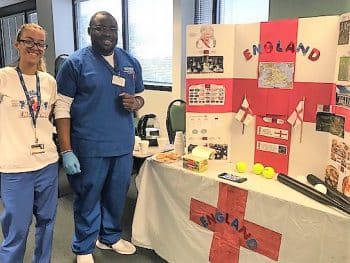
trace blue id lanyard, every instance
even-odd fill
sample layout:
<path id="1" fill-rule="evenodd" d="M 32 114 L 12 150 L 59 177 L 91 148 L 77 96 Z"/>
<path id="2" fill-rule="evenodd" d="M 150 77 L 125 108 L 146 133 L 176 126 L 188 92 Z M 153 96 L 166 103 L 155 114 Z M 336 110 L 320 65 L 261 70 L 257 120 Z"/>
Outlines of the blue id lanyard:
<path id="1" fill-rule="evenodd" d="M 37 72 L 35 72 L 36 78 L 36 90 L 37 102 L 37 106 L 35 111 L 34 113 L 33 105 L 32 101 L 31 101 L 29 93 L 24 81 L 22 73 L 18 66 L 17 65 L 16 70 L 17 72 L 24 92 L 26 97 L 27 103 L 31 117 L 35 133 L 35 143 L 38 143 L 38 139 L 36 134 L 36 130 L 37 118 L 38 118 L 41 105 L 41 99 L 40 82 L 39 77 Z"/>

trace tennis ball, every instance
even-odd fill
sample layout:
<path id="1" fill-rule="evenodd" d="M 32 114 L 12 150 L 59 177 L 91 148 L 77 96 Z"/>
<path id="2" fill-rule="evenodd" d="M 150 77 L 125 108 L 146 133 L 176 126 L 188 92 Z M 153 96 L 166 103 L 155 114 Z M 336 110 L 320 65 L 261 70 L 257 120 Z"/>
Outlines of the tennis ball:
<path id="1" fill-rule="evenodd" d="M 264 166 L 260 163 L 255 163 L 253 167 L 253 173 L 259 175 L 260 173 L 261 175 L 264 169 Z"/>
<path id="2" fill-rule="evenodd" d="M 242 173 L 246 171 L 247 165 L 245 162 L 241 161 L 240 161 L 236 163 L 236 170 L 240 173 Z"/>
<path id="3" fill-rule="evenodd" d="M 265 167 L 263 171 L 262 172 L 262 176 L 263 174 L 264 178 L 269 179 L 273 178 L 275 174 L 275 172 L 274 168 L 270 167 Z"/>

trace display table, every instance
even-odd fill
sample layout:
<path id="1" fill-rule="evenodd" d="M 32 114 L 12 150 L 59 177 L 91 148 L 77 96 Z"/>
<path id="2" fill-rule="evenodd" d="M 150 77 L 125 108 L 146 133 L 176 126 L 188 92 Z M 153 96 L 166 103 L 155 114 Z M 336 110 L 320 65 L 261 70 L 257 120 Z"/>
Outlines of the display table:
<path id="1" fill-rule="evenodd" d="M 134 169 L 134 173 L 138 173 L 139 169 L 143 163 L 146 158 L 150 157 L 159 153 L 165 152 L 169 151 L 173 149 L 173 145 L 166 145 L 165 148 L 160 148 L 159 146 L 155 146 L 149 147 L 148 152 L 144 154 L 143 154 L 138 150 L 134 150 L 133 153 L 134 165 L 133 163 Z"/>
<path id="2" fill-rule="evenodd" d="M 153 146 L 149 147 L 148 152 L 146 154 L 142 154 L 139 150 L 134 150 L 133 153 L 133 157 L 137 158 L 144 159 L 146 158 L 162 152 L 167 152 L 173 150 L 174 146 L 169 144 L 168 144 L 163 148 L 161 148 L 157 146 Z"/>
<path id="3" fill-rule="evenodd" d="M 245 182 L 240 184 L 222 180 L 217 178 L 217 174 L 224 171 L 231 172 L 233 165 L 225 162 L 215 161 L 210 161 L 208 171 L 201 174 L 194 173 L 183 169 L 180 161 L 172 164 L 160 164 L 148 157 L 141 168 L 137 178 L 138 196 L 132 229 L 132 240 L 135 245 L 155 250 L 161 257 L 170 262 L 216 262 L 220 263 L 233 262 L 284 262 L 307 263 L 312 262 L 339 263 L 350 262 L 349 246 L 350 242 L 350 216 L 330 207 L 321 204 L 295 191 L 273 179 L 268 180 L 254 174 L 243 174 L 249 179 Z"/>
<path id="4" fill-rule="evenodd" d="M 133 157 L 137 158 L 144 159 L 153 155 L 161 152 L 161 148 L 160 150 L 159 147 L 155 147 L 151 146 L 153 147 L 149 147 L 149 149 L 147 153 L 143 154 L 138 150 L 136 151 L 135 149 L 133 152 Z"/>

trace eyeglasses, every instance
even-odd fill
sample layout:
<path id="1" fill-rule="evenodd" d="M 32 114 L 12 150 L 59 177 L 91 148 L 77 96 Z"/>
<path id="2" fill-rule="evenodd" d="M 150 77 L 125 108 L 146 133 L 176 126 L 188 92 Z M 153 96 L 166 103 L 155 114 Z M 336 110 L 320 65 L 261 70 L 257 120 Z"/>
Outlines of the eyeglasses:
<path id="1" fill-rule="evenodd" d="M 33 48 L 35 45 L 40 50 L 44 50 L 48 48 L 48 44 L 43 43 L 39 42 L 35 42 L 34 40 L 28 40 L 22 39 L 18 41 L 23 43 L 25 47 L 29 48 Z"/>
<path id="2" fill-rule="evenodd" d="M 91 29 L 95 30 L 95 31 L 100 33 L 102 32 L 104 33 L 109 32 L 116 33 L 118 32 L 118 28 L 116 27 L 109 27 L 97 25 L 98 26 L 91 26 Z"/>

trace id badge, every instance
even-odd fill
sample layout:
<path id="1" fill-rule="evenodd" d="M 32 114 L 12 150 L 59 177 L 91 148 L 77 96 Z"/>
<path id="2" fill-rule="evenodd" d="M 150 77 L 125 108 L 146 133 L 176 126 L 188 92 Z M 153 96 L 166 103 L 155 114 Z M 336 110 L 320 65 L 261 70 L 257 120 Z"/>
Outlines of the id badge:
<path id="1" fill-rule="evenodd" d="M 112 84 L 119 85 L 117 86 L 125 87 L 125 80 L 124 78 L 119 76 L 113 75 Z"/>
<path id="2" fill-rule="evenodd" d="M 44 144 L 32 144 L 31 147 L 31 155 L 45 153 Z"/>

